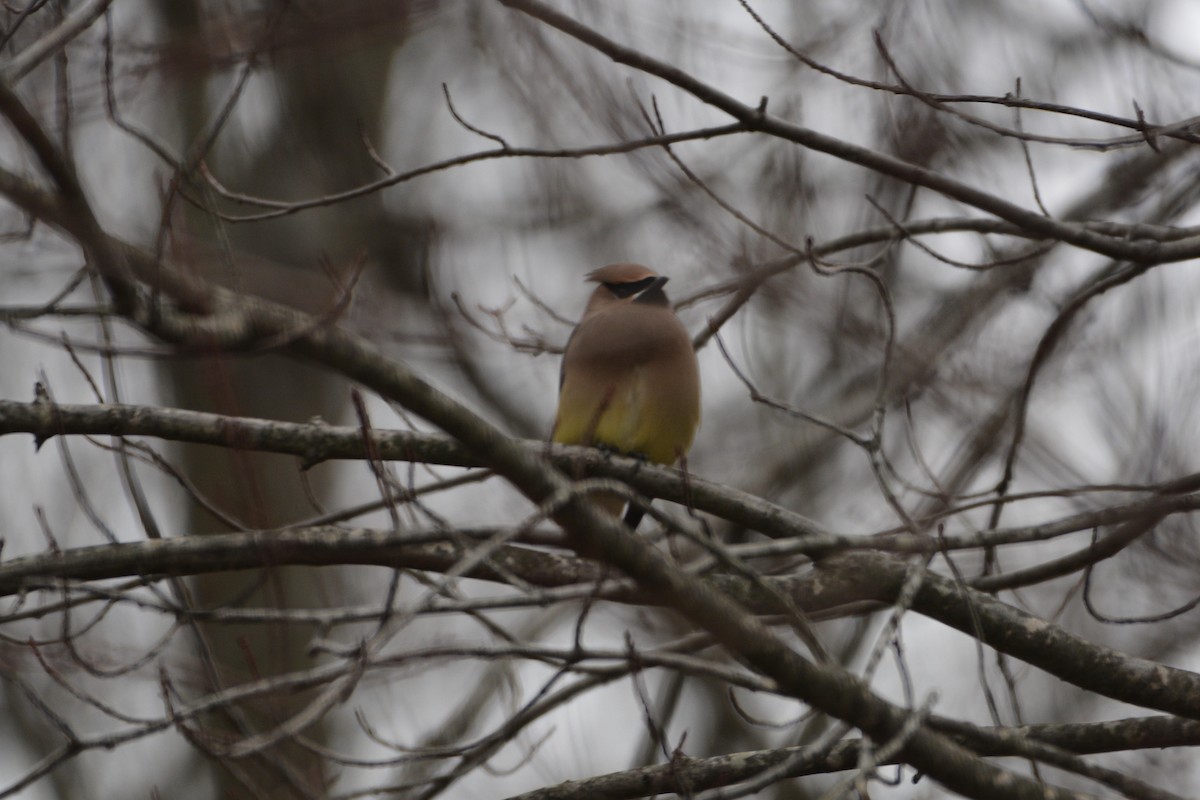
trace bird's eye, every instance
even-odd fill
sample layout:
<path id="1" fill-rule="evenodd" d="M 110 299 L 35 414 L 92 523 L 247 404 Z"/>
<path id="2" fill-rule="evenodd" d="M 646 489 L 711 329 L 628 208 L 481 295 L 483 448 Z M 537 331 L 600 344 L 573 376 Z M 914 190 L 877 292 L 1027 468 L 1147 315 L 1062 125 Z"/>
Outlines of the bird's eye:
<path id="1" fill-rule="evenodd" d="M 653 276 L 651 276 L 640 280 L 631 282 L 607 283 L 603 285 L 618 298 L 627 298 L 638 294 L 654 285 L 657 279 Z"/>

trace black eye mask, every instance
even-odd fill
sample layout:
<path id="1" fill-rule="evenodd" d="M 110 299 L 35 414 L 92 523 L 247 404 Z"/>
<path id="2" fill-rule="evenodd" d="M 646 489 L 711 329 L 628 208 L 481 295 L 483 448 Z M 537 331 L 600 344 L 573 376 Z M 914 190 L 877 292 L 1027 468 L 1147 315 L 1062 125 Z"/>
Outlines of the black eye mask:
<path id="1" fill-rule="evenodd" d="M 604 283 L 603 285 L 618 298 L 627 298 L 638 294 L 650 288 L 660 281 L 659 277 L 652 276 L 637 281 L 616 283 Z"/>

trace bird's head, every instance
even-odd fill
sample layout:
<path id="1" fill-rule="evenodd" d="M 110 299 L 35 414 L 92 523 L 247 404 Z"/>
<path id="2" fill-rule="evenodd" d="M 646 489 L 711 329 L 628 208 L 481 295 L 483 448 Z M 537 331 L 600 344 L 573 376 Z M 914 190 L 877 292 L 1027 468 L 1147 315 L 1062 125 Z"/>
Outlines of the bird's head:
<path id="1" fill-rule="evenodd" d="M 588 306 L 589 310 L 616 303 L 642 303 L 667 306 L 668 302 L 663 287 L 669 278 L 659 275 L 643 265 L 629 263 L 620 263 L 604 266 L 589 273 L 587 279 L 599 284 L 592 296 Z"/>

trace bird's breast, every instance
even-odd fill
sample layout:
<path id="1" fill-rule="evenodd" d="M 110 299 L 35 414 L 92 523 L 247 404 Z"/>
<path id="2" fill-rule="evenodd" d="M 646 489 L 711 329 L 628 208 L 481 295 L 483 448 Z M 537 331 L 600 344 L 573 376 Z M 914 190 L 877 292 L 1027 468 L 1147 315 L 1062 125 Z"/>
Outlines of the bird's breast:
<path id="1" fill-rule="evenodd" d="M 571 444 L 605 445 L 629 455 L 641 455 L 654 462 L 672 464 L 689 448 L 698 425 L 700 392 L 696 360 L 686 329 L 669 309 L 636 308 L 630 305 L 587 318 L 578 326 L 564 356 L 558 415 L 553 440 Z"/>

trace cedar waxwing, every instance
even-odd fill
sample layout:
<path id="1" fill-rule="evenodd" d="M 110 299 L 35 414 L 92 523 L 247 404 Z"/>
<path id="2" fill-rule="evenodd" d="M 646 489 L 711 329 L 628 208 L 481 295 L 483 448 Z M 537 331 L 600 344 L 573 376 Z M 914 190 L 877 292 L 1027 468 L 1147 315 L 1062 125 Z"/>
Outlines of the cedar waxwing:
<path id="1" fill-rule="evenodd" d="M 625 263 L 606 266 L 589 273 L 588 280 L 598 283 L 581 319 L 567 342 L 561 366 L 559 404 L 551 439 L 556 443 L 600 446 L 660 464 L 673 464 L 687 453 L 700 421 L 700 387 L 697 361 L 688 332 L 672 310 L 662 287 L 669 280 L 640 265 Z M 616 496 L 598 496 L 595 500 L 616 516 L 625 502 Z M 631 504 L 624 521 L 635 529 L 644 512 Z"/>

